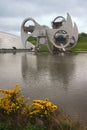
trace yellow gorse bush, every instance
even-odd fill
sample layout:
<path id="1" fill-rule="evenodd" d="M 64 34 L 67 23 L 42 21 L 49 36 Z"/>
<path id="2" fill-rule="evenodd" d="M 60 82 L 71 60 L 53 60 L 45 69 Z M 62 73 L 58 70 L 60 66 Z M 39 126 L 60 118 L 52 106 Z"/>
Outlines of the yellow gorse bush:
<path id="1" fill-rule="evenodd" d="M 1 90 L 0 88 L 0 92 L 4 94 L 4 97 L 0 97 L 0 111 L 5 112 L 3 113 L 9 114 L 14 112 L 15 113 L 19 110 L 23 108 L 25 104 L 24 100 L 24 96 L 21 96 L 20 92 L 21 94 L 21 89 L 17 86 L 19 85 L 15 85 L 13 89 L 11 90 Z"/>
<path id="2" fill-rule="evenodd" d="M 58 107 L 51 102 L 46 98 L 47 99 L 41 100 L 33 100 L 33 102 L 30 108 L 30 115 L 32 116 L 45 117 L 50 116 L 52 112 L 53 113 Z"/>
<path id="3" fill-rule="evenodd" d="M 2 97 L 0 97 L 0 112 L 8 115 L 15 113 L 16 115 L 18 111 L 19 113 L 20 111 L 20 114 L 29 116 L 30 117 L 34 117 L 32 116 L 39 117 L 47 117 L 51 115 L 51 113 L 53 113 L 58 107 L 51 102 L 47 99 L 41 100 L 33 100 L 33 103 L 29 105 L 28 103 L 27 105 L 27 101 L 29 101 L 29 99 L 28 97 L 25 101 L 24 98 L 25 97 L 21 95 L 21 90 L 18 85 L 15 85 L 13 89 L 11 90 L 4 90 L 0 89 L 0 92 L 4 94 L 4 96 Z"/>

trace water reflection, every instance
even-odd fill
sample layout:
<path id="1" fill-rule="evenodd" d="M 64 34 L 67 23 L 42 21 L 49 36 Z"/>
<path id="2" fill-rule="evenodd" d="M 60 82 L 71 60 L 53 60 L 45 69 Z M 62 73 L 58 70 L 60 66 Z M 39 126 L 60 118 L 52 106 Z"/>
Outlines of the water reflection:
<path id="1" fill-rule="evenodd" d="M 31 82 L 32 79 L 34 83 L 31 85 L 33 86 L 37 84 L 37 86 L 50 87 L 58 87 L 58 86 L 62 87 L 67 90 L 69 81 L 71 80 L 74 70 L 75 63 L 74 65 L 73 60 L 73 56 L 71 57 L 70 55 L 66 56 L 50 56 L 51 55 L 47 56 L 40 56 L 32 55 L 28 55 L 24 54 L 26 55 L 22 56 L 22 72 L 23 78 L 27 84 L 27 81 Z"/>
<path id="2" fill-rule="evenodd" d="M 87 56 L 87 55 L 67 55 L 61 56 L 63 55 L 49 56 L 51 55 L 46 56 L 26 55 L 22 56 L 22 76 L 27 88 L 24 90 L 25 94 L 26 95 L 30 94 L 31 99 L 42 99 L 48 97 L 49 99 L 63 108 L 65 109 L 63 110 L 67 112 L 70 114 L 75 116 L 79 115 L 82 121 L 87 122 L 87 118 L 86 118 L 85 114 L 87 111 L 87 86 L 86 88 L 87 84 L 86 75 L 84 78 L 82 77 L 84 74 L 87 75 L 87 70 L 86 72 L 87 64 L 87 63 L 85 59 Z"/>
<path id="3" fill-rule="evenodd" d="M 35 55 L 26 55 L 26 54 L 22 56 L 22 74 L 25 81 L 27 77 L 29 77 L 30 72 L 32 76 L 33 72 L 35 72 L 34 75 L 37 71 L 37 59 Z"/>
<path id="4" fill-rule="evenodd" d="M 5 88 L 9 89 L 7 88 L 11 89 L 16 83 L 20 84 L 21 78 L 21 56 L 20 55 L 6 54 L 0 54 L 0 88 L 7 89 Z"/>

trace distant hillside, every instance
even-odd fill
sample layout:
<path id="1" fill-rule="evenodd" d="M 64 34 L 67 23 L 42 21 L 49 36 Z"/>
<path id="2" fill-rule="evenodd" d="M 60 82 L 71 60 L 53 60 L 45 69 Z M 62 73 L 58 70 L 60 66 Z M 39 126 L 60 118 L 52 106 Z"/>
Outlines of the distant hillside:
<path id="1" fill-rule="evenodd" d="M 74 48 L 70 49 L 73 51 L 87 51 L 87 34 L 85 33 L 81 33 L 80 35 L 79 33 L 79 38 L 77 44 Z"/>
<path id="2" fill-rule="evenodd" d="M 79 37 L 78 42 L 87 42 L 87 34 L 86 33 L 82 33 L 78 35 L 80 36 Z"/>

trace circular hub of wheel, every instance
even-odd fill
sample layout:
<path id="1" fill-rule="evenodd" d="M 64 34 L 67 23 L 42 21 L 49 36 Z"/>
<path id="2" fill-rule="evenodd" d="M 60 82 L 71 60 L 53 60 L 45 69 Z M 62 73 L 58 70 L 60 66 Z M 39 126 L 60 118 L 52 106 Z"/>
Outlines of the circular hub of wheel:
<path id="1" fill-rule="evenodd" d="M 63 30 L 59 30 L 59 31 L 55 33 L 54 37 L 54 41 L 57 47 L 58 46 L 60 48 L 65 47 L 68 43 L 69 36 L 68 36 L 67 32 Z"/>

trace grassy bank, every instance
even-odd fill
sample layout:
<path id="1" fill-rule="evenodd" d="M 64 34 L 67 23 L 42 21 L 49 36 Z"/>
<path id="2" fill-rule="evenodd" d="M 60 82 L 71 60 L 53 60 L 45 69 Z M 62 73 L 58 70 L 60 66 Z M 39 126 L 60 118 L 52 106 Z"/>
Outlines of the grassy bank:
<path id="1" fill-rule="evenodd" d="M 79 33 L 79 38 L 77 44 L 74 48 L 71 49 L 71 51 L 76 52 L 82 52 L 87 51 L 87 34 L 83 33 L 81 33 L 80 35 Z"/>
<path id="2" fill-rule="evenodd" d="M 87 34 L 85 33 L 81 33 L 80 35 L 79 33 L 79 38 L 77 43 L 75 47 L 70 50 L 73 52 L 83 52 L 87 51 Z M 36 45 L 37 39 L 33 37 L 30 37 L 29 40 L 31 42 L 35 45 Z M 48 50 L 46 46 L 45 45 L 41 45 L 40 48 L 40 50 L 43 50 L 41 51 L 46 50 L 47 51 Z"/>
<path id="3" fill-rule="evenodd" d="M 58 106 L 54 104 L 46 98 L 42 100 L 33 100 L 33 101 L 30 105 L 29 100 L 29 98 L 25 99 L 23 95 L 21 95 L 21 90 L 17 84 L 12 90 L 1 90 L 0 88 L 0 93 L 4 94 L 2 95 L 4 96 L 0 97 L 0 130 L 87 130 L 86 128 L 82 126 L 78 119 L 73 118 L 67 115 L 61 111 L 60 112 L 59 106 Z"/>

